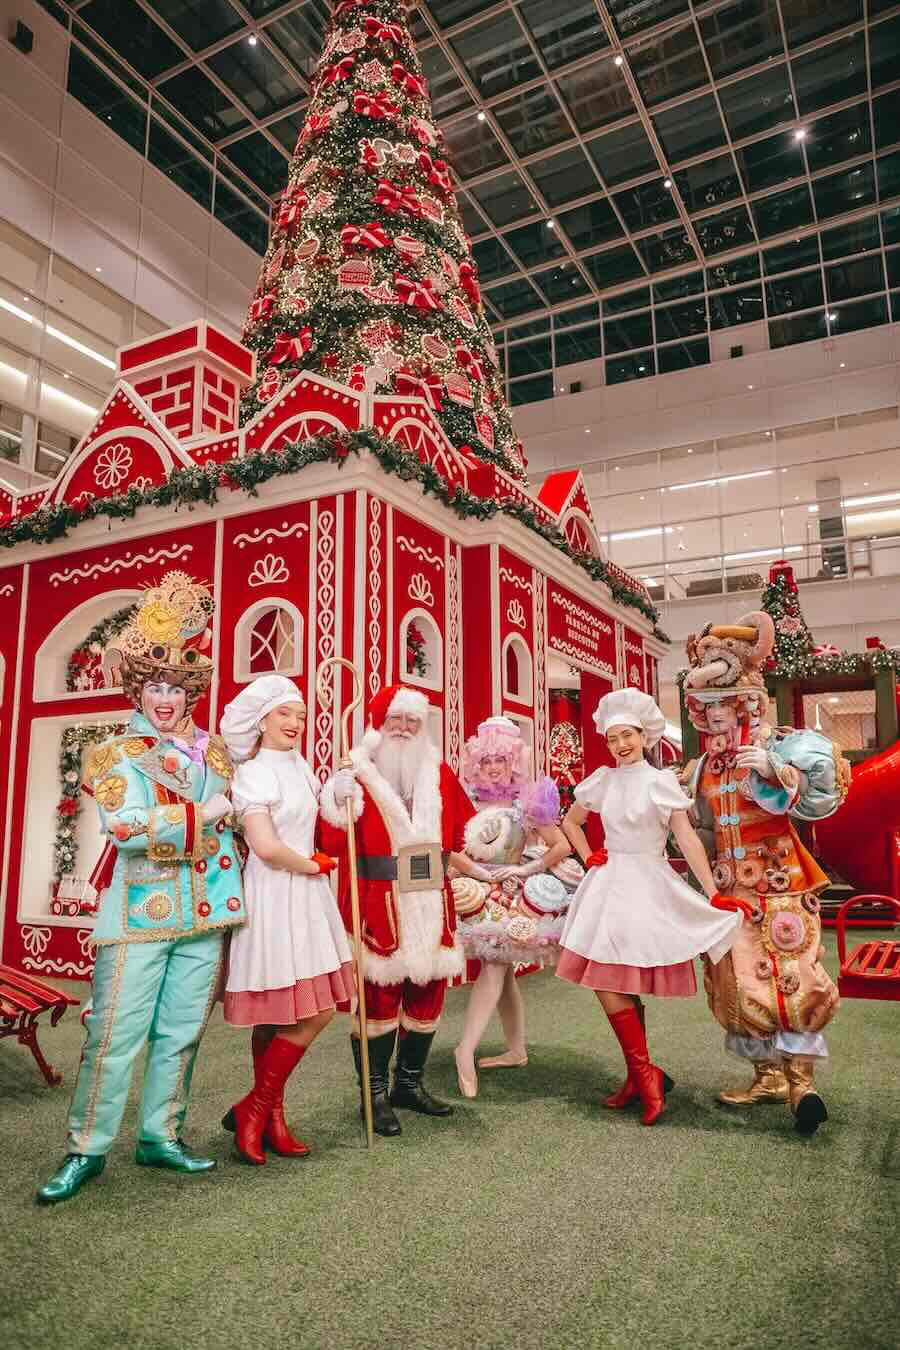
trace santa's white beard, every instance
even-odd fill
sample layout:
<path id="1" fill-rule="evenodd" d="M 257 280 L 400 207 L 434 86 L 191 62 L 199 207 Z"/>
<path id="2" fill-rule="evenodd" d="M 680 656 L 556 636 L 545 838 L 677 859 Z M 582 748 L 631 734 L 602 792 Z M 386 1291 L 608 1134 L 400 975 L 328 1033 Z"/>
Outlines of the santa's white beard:
<path id="1" fill-rule="evenodd" d="M 384 734 L 380 745 L 374 750 L 373 761 L 377 770 L 399 796 L 408 801 L 412 800 L 415 782 L 422 764 L 423 753 L 428 743 L 427 732 L 421 731 L 414 738 L 395 737 Z"/>

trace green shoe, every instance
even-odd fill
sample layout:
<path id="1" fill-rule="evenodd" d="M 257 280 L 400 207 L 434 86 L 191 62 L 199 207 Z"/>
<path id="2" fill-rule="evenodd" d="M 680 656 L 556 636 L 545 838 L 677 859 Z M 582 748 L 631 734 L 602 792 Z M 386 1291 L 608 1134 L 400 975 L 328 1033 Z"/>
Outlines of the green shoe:
<path id="1" fill-rule="evenodd" d="M 39 1203 L 52 1204 L 72 1198 L 86 1182 L 102 1173 L 107 1162 L 104 1155 L 82 1155 L 73 1153 L 68 1155 L 63 1163 L 45 1185 L 38 1190 L 36 1198 Z"/>
<path id="2" fill-rule="evenodd" d="M 193 1156 L 181 1140 L 161 1142 L 143 1140 L 138 1142 L 135 1155 L 137 1165 L 170 1169 L 182 1173 L 209 1172 L 217 1167 L 216 1160 Z"/>

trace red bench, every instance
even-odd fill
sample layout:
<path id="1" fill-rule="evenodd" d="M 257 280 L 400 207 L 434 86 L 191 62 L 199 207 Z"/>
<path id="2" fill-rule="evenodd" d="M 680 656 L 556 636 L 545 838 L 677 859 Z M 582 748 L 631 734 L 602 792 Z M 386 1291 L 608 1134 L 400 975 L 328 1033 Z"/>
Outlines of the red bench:
<path id="1" fill-rule="evenodd" d="M 46 1061 L 38 1042 L 38 1018 L 45 1013 L 49 1013 L 52 1027 L 57 1024 L 69 1006 L 78 1006 L 80 1001 L 33 977 L 5 965 L 0 965 L 0 1039 L 14 1035 L 21 1044 L 28 1046 L 47 1083 L 53 1087 L 62 1083 L 62 1076 Z"/>

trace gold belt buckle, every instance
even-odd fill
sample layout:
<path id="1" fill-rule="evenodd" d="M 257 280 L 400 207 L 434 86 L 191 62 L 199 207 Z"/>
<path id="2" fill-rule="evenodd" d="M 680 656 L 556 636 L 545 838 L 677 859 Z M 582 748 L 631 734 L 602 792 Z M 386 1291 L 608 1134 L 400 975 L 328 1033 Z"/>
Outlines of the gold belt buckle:
<path id="1" fill-rule="evenodd" d="M 444 882 L 444 871 L 441 847 L 439 843 L 408 845 L 398 850 L 397 865 L 398 889 L 402 892 L 412 892 L 441 889 Z"/>

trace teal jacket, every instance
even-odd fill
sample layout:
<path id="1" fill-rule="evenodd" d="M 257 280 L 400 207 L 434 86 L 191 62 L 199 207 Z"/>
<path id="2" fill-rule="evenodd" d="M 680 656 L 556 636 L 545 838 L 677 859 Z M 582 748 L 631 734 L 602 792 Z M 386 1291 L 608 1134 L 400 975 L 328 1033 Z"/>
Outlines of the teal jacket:
<path id="1" fill-rule="evenodd" d="M 102 829 L 117 851 L 111 882 L 103 892 L 93 939 L 96 944 L 160 941 L 196 936 L 246 922 L 240 864 L 230 826 L 225 820 L 204 826 L 200 805 L 228 789 L 233 768 L 221 739 L 211 736 L 204 758 L 198 763 L 164 739 L 143 715 L 135 712 L 123 734 L 100 743 L 89 752 L 85 767 L 85 785 L 97 802 Z"/>

